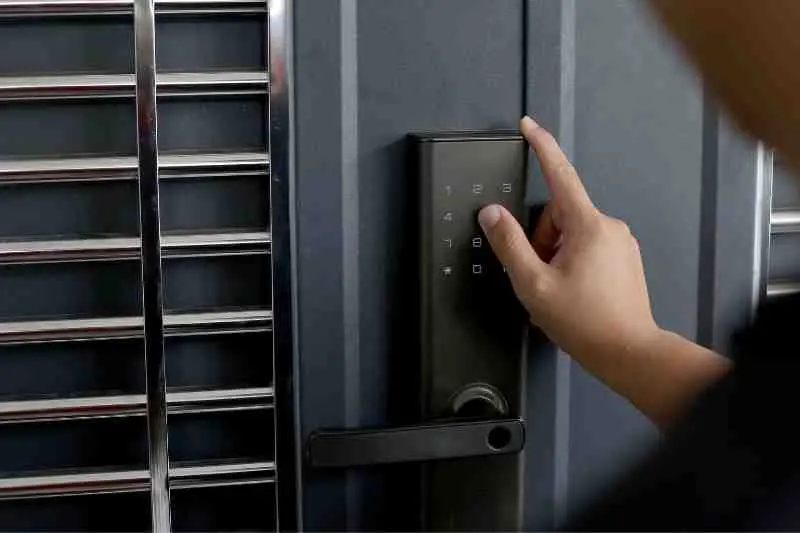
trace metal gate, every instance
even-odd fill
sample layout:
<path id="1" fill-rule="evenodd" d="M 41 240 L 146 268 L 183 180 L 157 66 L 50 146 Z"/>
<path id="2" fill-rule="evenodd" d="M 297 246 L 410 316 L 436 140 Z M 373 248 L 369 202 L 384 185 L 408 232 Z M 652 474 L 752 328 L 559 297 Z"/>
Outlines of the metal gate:
<path id="1" fill-rule="evenodd" d="M 272 235 L 268 114 L 268 17 L 266 0 L 89 0 L 5 0 L 0 3 L 0 399 L 0 530 L 165 530 L 171 521 L 173 530 L 274 530 L 277 526 L 273 345 Z M 278 214 L 288 207 L 288 190 L 278 185 L 273 192 Z M 292 445 L 286 451 L 288 487 L 292 485 Z M 294 527 L 291 496 L 283 527 Z M 288 251 L 288 230 L 273 245 Z M 276 278 L 284 279 L 290 271 L 276 269 Z M 290 333 L 292 324 L 275 323 Z"/>

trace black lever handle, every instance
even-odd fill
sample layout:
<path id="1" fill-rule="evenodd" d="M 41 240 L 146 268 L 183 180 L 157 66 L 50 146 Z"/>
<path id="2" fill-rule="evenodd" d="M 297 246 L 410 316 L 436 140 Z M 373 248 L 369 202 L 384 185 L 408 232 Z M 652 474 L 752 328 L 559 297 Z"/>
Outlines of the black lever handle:
<path id="1" fill-rule="evenodd" d="M 406 462 L 416 462 L 517 453 L 522 450 L 525 440 L 525 423 L 518 419 L 497 419 L 493 420 L 471 420 L 445 421 L 413 426 L 379 429 L 357 430 L 317 431 L 309 437 L 307 451 L 310 465 L 320 468 L 342 468 Z"/>

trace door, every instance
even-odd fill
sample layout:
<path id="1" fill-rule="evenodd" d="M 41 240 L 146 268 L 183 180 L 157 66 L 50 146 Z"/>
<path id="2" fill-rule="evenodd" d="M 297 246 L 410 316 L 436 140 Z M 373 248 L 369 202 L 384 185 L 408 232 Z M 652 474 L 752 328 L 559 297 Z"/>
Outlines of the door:
<path id="1" fill-rule="evenodd" d="M 418 315 L 418 201 L 413 189 L 415 168 L 409 157 L 408 133 L 514 129 L 522 113 L 531 113 L 557 136 L 574 161 L 598 207 L 628 222 L 641 243 L 655 315 L 663 326 L 725 352 L 730 334 L 749 319 L 763 289 L 766 194 L 771 168 L 769 153 L 735 131 L 641 3 L 630 0 L 505 1 L 457 0 L 342 0 L 338 2 L 293 1 L 286 4 L 292 18 L 293 171 L 295 224 L 297 378 L 299 409 L 299 445 L 320 428 L 385 428 L 425 422 L 413 408 L 418 400 L 417 345 L 409 329 Z M 513 512 L 517 527 L 550 529 L 656 442 L 658 432 L 638 413 L 534 332 L 530 333 L 519 387 L 526 439 L 517 474 L 495 480 L 484 492 L 504 490 L 520 481 Z M 300 501 L 305 529 L 426 529 L 424 476 L 410 464 L 318 470 L 306 461 L 302 462 Z M 545 201 L 545 187 L 533 164 L 526 179 L 529 206 Z M 492 500 L 477 495 L 465 507 L 449 509 L 452 528 L 470 527 L 459 520 Z"/>

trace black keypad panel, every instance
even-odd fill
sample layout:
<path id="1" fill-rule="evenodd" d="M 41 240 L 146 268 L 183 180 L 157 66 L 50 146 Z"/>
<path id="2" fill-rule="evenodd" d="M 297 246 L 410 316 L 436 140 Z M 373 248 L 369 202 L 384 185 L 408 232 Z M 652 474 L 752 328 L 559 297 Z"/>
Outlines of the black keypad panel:
<path id="1" fill-rule="evenodd" d="M 527 149 L 522 137 L 510 134 L 471 133 L 417 136 L 421 208 L 420 212 L 422 333 L 423 380 L 427 389 L 430 416 L 447 415 L 450 398 L 462 387 L 479 381 L 496 387 L 513 406 L 518 396 L 519 368 L 524 322 L 524 315 L 514 296 L 504 267 L 498 262 L 477 222 L 477 215 L 482 207 L 494 203 L 504 205 L 521 221 L 525 220 L 524 192 Z"/>

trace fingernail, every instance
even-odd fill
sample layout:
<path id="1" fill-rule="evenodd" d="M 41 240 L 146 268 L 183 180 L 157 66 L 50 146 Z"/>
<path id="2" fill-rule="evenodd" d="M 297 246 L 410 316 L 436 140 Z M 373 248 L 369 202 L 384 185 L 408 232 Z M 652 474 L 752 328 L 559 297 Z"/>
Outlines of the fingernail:
<path id="1" fill-rule="evenodd" d="M 522 120 L 523 126 L 526 126 L 532 128 L 532 129 L 536 129 L 540 127 L 538 123 L 532 118 L 528 115 L 524 116 Z"/>
<path id="2" fill-rule="evenodd" d="M 500 207 L 496 205 L 489 205 L 481 210 L 478 216 L 479 223 L 484 231 L 487 232 L 495 227 L 502 215 Z"/>

